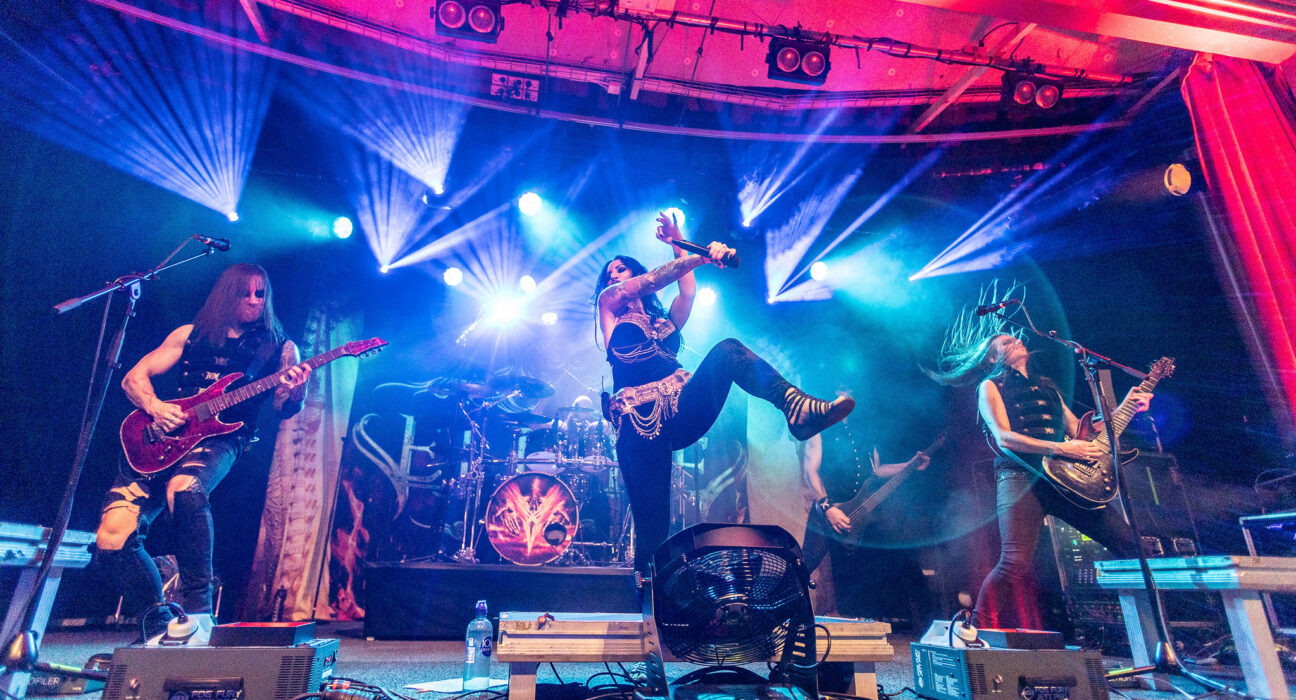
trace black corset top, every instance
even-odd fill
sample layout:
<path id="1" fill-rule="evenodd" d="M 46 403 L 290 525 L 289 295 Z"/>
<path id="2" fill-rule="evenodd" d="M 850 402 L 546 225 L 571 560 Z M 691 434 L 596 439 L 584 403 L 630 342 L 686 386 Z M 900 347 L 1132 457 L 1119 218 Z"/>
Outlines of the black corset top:
<path id="1" fill-rule="evenodd" d="M 682 340 L 680 332 L 668 318 L 655 318 L 639 313 L 629 313 L 619 317 L 608 341 L 607 358 L 612 370 L 614 389 L 645 384 L 668 376 L 681 366 L 677 359 Z"/>

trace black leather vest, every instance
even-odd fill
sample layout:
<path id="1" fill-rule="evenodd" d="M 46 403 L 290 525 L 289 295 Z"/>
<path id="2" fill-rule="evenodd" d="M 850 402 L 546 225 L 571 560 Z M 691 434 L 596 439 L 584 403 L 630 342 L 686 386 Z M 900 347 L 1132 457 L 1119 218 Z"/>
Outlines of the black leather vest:
<path id="1" fill-rule="evenodd" d="M 1054 384 L 1046 378 L 1029 379 L 1014 369 L 1009 369 L 1005 374 L 993 380 L 1000 392 L 1011 429 L 1015 432 L 1044 441 L 1062 442 L 1066 440 L 1064 412 L 1060 396 Z M 1035 466 L 1042 465 L 1043 455 L 1018 454 L 1022 459 Z M 1004 457 L 996 459 L 997 466 L 1004 462 Z"/>
<path id="2" fill-rule="evenodd" d="M 185 345 L 178 366 L 180 372 L 177 383 L 179 397 L 191 396 L 210 386 L 221 377 L 236 372 L 246 373 L 244 377 L 234 383 L 226 392 L 279 370 L 281 348 L 286 339 L 278 336 L 262 324 L 245 332 L 238 338 L 229 338 L 221 347 L 213 347 L 205 343 L 196 342 L 192 335 Z M 258 411 L 263 402 L 274 393 L 268 391 L 221 412 L 220 419 L 226 422 L 245 421 L 245 427 L 238 433 L 251 435 L 254 430 Z M 248 377 L 249 370 L 254 370 Z"/>

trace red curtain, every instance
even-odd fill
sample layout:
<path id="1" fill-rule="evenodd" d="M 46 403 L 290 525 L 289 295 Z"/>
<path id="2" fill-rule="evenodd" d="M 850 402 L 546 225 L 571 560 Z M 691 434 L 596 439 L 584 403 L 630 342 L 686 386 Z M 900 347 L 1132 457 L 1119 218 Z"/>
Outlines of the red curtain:
<path id="1" fill-rule="evenodd" d="M 1197 148 L 1209 191 L 1207 198 L 1219 225 L 1215 232 L 1224 286 L 1233 293 L 1236 309 L 1283 437 L 1290 444 L 1296 437 L 1296 212 L 1296 131 L 1293 127 L 1290 91 L 1277 68 L 1243 60 L 1199 54 L 1180 87 L 1192 118 Z"/>

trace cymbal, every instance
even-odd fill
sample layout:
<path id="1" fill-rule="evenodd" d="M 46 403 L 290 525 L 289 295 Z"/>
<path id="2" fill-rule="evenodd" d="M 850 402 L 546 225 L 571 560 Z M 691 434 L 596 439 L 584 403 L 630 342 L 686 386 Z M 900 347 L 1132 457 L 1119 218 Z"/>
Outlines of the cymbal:
<path id="1" fill-rule="evenodd" d="M 493 375 L 488 381 L 487 385 L 495 394 L 503 394 L 515 391 L 520 392 L 521 396 L 530 399 L 541 399 L 554 395 L 554 388 L 548 384 L 539 379 L 520 374 L 506 373 Z"/>
<path id="2" fill-rule="evenodd" d="M 456 394 L 465 396 L 469 398 L 484 398 L 499 393 L 491 390 L 486 384 L 448 377 L 439 377 L 428 382 L 430 391 L 442 397 L 448 397 Z"/>
<path id="3" fill-rule="evenodd" d="M 539 414 L 526 412 L 520 413 L 500 413 L 499 416 L 503 422 L 517 424 L 523 426 L 542 426 L 551 422 L 549 417 Z"/>

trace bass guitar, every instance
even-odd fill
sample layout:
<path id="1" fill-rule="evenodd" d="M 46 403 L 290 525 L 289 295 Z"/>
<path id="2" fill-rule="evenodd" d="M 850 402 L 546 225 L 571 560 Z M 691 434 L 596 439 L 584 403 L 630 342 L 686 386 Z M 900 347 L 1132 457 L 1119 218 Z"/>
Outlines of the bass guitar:
<path id="1" fill-rule="evenodd" d="M 942 446 L 945 440 L 945 433 L 940 433 L 933 442 L 913 457 L 895 474 L 889 477 L 878 487 L 872 490 L 869 484 L 865 484 L 851 500 L 845 502 L 833 504 L 847 515 L 850 521 L 849 531 L 840 533 L 829 526 L 825 533 L 849 546 L 857 546 L 874 511 L 904 483 L 911 475 L 928 462 L 918 455 L 925 455 L 929 457 Z"/>
<path id="2" fill-rule="evenodd" d="M 1118 495 L 1119 491 L 1111 449 L 1106 432 L 1095 429 L 1093 423 L 1094 412 L 1090 411 L 1079 419 L 1079 434 L 1075 439 L 1092 442 L 1103 450 L 1103 457 L 1093 461 L 1076 460 L 1055 456 L 1044 456 L 1041 467 L 1035 467 L 1027 460 L 1006 450 L 996 450 L 1041 476 L 1066 499 L 1080 508 L 1096 510 L 1104 507 Z M 1171 376 L 1175 369 L 1173 358 L 1163 357 L 1151 365 L 1148 376 L 1137 387 L 1144 392 L 1150 393 L 1160 380 Z M 1118 437 L 1124 431 L 1135 413 L 1134 402 L 1127 396 L 1111 417 L 1113 430 Z M 1122 464 L 1138 455 L 1138 450 L 1123 450 L 1121 454 Z M 995 447 L 994 441 L 990 438 L 991 446 Z"/>
<path id="3" fill-rule="evenodd" d="M 221 412 L 278 386 L 288 370 L 284 369 L 230 391 L 230 385 L 243 377 L 243 373 L 233 373 L 222 377 L 209 387 L 194 396 L 167 402 L 179 406 L 185 413 L 185 424 L 171 432 L 156 424 L 147 412 L 138 409 L 129 414 L 121 424 L 120 438 L 128 463 L 138 473 L 148 475 L 163 471 L 173 466 L 204 439 L 234 432 L 243 427 L 243 422 L 227 423 L 218 419 Z M 304 361 L 313 370 L 344 356 L 362 357 L 377 351 L 388 343 L 378 337 L 362 341 L 353 341 Z"/>

